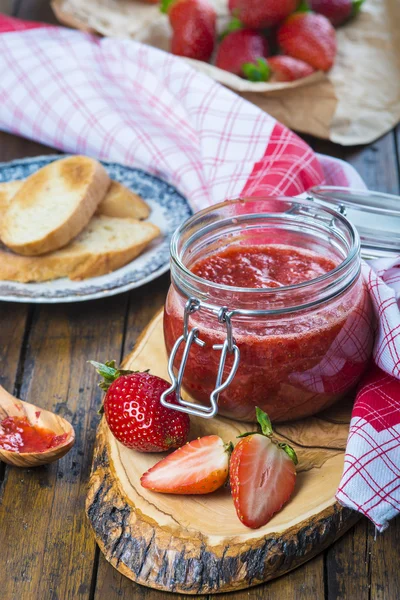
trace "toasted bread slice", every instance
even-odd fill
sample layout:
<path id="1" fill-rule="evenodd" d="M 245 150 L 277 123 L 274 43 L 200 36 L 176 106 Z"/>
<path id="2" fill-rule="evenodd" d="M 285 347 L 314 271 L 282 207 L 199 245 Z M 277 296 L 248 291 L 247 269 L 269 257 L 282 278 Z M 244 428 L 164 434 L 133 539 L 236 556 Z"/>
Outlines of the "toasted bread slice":
<path id="1" fill-rule="evenodd" d="M 73 156 L 56 161 L 46 166 L 27 178 L 21 187 L 12 198 L 2 220 L 0 232 L 1 241 L 8 247 L 19 254 L 31 256 L 43 254 L 64 246 L 80 233 L 89 222 L 98 206 L 105 196 L 110 184 L 109 176 L 102 165 L 94 159 L 82 156 Z"/>
<path id="2" fill-rule="evenodd" d="M 150 213 L 150 208 L 140 196 L 133 192 L 123 185 L 115 181 L 111 181 L 111 184 L 104 198 L 99 205 L 96 214 L 122 218 L 146 219 Z M 0 224 L 3 212 L 9 205 L 12 198 L 22 186 L 24 182 L 22 179 L 18 181 L 12 181 L 4 183 L 0 183 Z"/>
<path id="3" fill-rule="evenodd" d="M 13 180 L 15 181 L 4 182 L 0 183 L 0 219 L 3 213 L 8 207 L 12 198 L 22 186 L 25 180 Z"/>
<path id="4" fill-rule="evenodd" d="M 98 208 L 97 213 L 100 214 L 112 217 L 118 217 L 123 218 L 127 217 L 141 220 L 147 218 L 150 213 L 150 208 L 140 196 L 133 192 L 123 185 L 113 180 L 105 197 Z"/>
<path id="5" fill-rule="evenodd" d="M 23 282 L 37 282 L 66 277 L 74 280 L 78 280 L 101 275 L 111 272 L 123 266 L 138 256 L 151 241 L 159 235 L 160 231 L 156 226 L 150 223 L 126 218 L 117 218 L 101 216 L 95 216 L 77 238 L 61 249 L 42 256 L 29 257 L 17 255 L 4 249 L 0 251 L 0 279 Z"/>

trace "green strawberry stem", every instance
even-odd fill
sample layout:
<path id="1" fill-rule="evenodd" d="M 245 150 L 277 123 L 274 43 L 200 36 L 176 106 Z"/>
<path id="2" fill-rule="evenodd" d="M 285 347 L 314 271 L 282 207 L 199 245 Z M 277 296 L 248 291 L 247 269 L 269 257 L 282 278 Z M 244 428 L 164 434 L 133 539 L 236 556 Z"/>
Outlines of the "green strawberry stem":
<path id="1" fill-rule="evenodd" d="M 353 0 L 353 3 L 351 16 L 353 17 L 357 15 L 359 13 L 362 6 L 364 2 L 364 0 Z"/>
<path id="2" fill-rule="evenodd" d="M 257 434 L 260 434 L 270 438 L 272 442 L 276 444 L 280 448 L 291 458 L 295 465 L 299 464 L 298 463 L 298 459 L 295 450 L 289 445 L 283 442 L 279 442 L 273 438 L 273 431 L 272 427 L 271 422 L 267 414 L 258 407 L 256 407 L 256 417 L 259 425 L 262 431 L 246 432 L 236 437 L 241 438 Z"/>
<path id="3" fill-rule="evenodd" d="M 255 63 L 246 63 L 242 66 L 242 70 L 245 76 L 249 81 L 258 82 L 265 82 L 269 80 L 271 72 L 270 68 L 267 62 L 264 58 L 258 58 Z"/>
<path id="4" fill-rule="evenodd" d="M 243 25 L 239 18 L 235 17 L 233 17 L 225 29 L 221 34 L 219 38 L 221 42 L 228 34 L 229 34 L 235 31 L 239 30 L 243 28 Z"/>
<path id="5" fill-rule="evenodd" d="M 87 361 L 94 366 L 98 374 L 99 374 L 103 377 L 103 381 L 99 382 L 99 386 L 102 390 L 107 391 L 112 383 L 122 375 L 126 375 L 134 373 L 135 371 L 128 370 L 124 370 L 116 368 L 116 361 L 109 361 L 103 364 L 96 361 Z"/>
<path id="6" fill-rule="evenodd" d="M 227 452 L 229 456 L 230 456 L 233 451 L 234 447 L 232 442 L 231 442 L 224 444 L 224 448 L 225 452 Z"/>
<path id="7" fill-rule="evenodd" d="M 285 443 L 278 443 L 278 447 L 285 451 L 287 455 L 291 458 L 294 464 L 297 465 L 298 463 L 298 459 L 295 450 L 289 445 Z"/>
<path id="8" fill-rule="evenodd" d="M 256 415 L 257 421 L 259 424 L 261 428 L 262 434 L 268 437 L 272 436 L 273 432 L 272 425 L 270 420 L 267 414 L 258 407 L 256 407 Z"/>
<path id="9" fill-rule="evenodd" d="M 308 3 L 308 0 L 301 0 L 300 4 L 299 5 L 296 10 L 296 13 L 304 13 L 311 12 L 311 10 Z"/>
<path id="10" fill-rule="evenodd" d="M 162 0 L 160 6 L 160 11 L 163 13 L 168 13 L 169 9 L 174 2 L 176 0 Z"/>

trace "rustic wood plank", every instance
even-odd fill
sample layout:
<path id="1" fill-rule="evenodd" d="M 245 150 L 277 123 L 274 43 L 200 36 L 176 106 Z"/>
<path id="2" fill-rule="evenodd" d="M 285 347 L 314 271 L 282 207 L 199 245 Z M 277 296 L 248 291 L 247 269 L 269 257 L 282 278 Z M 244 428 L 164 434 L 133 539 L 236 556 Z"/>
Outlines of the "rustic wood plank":
<path id="1" fill-rule="evenodd" d="M 166 592 L 156 591 L 137 584 L 122 575 L 107 562 L 101 553 L 100 559 L 98 575 L 94 599 L 97 600 L 112 600 L 116 599 L 121 600 L 172 600 L 176 598 L 180 600 L 191 600 L 195 596 L 188 596 L 180 594 L 179 596 Z M 207 595 L 196 595 L 195 597 L 201 600 L 207 600 Z"/>
<path id="2" fill-rule="evenodd" d="M 0 302 L 0 363 L 2 367 L 0 374 L 0 384 L 11 393 L 14 393 L 19 361 L 23 343 L 28 315 L 28 310 L 25 305 Z"/>
<path id="3" fill-rule="evenodd" d="M 27 326 L 30 321 L 28 317 L 33 312 L 28 310 L 26 306 L 15 304 L 8 304 L 4 302 L 0 302 L 0 363 L 1 367 L 0 376 L 0 384 L 8 391 L 14 394 L 18 394 L 19 390 L 19 384 L 18 379 L 19 371 L 18 366 L 23 355 L 25 345 L 27 338 Z M 2 486 L 7 468 L 5 463 L 0 462 L 0 504 L 2 495 Z"/>
<path id="4" fill-rule="evenodd" d="M 334 144 L 328 141 L 307 139 L 316 151 L 343 159 L 352 164 L 363 178 L 365 182 L 370 189 L 394 194 L 398 193 L 399 185 L 398 159 L 396 149 L 396 140 L 393 132 L 390 132 L 375 142 L 368 146 L 354 147 L 349 147 L 345 148 Z"/>
<path id="5" fill-rule="evenodd" d="M 50 0 L 22 0 L 18 5 L 16 12 L 16 16 L 22 19 L 40 21 L 52 24 L 57 24 L 58 22 L 51 8 L 50 4 Z"/>
<path id="6" fill-rule="evenodd" d="M 7 161 L 19 158 L 31 157 L 50 154 L 56 154 L 59 152 L 52 148 L 39 143 L 12 135 L 4 132 L 0 132 L 0 161 Z"/>
<path id="7" fill-rule="evenodd" d="M 210 596 L 215 600 L 221 599 L 222 600 L 324 600 L 323 556 L 319 555 L 304 565 L 287 574 L 272 581 L 266 584 L 238 592 Z"/>
<path id="8" fill-rule="evenodd" d="M 8 469 L 5 478 L 0 516 L 0 528 L 2 532 L 2 552 L 0 556 L 0 573 L 7 573 L 7 578 L 2 580 L 2 597 L 11 600 L 23 598 L 27 600 L 89 599 L 95 553 L 95 542 L 84 515 L 84 503 L 98 416 L 97 411 L 102 395 L 96 385 L 97 375 L 85 362 L 91 357 L 100 360 L 119 355 L 122 346 L 127 296 L 123 295 L 110 299 L 88 303 L 40 307 L 36 311 L 25 359 L 21 397 L 60 414 L 72 422 L 76 432 L 76 446 L 59 462 L 46 467 L 28 470 Z"/>
<path id="9" fill-rule="evenodd" d="M 129 305 L 125 325 L 125 335 L 123 351 L 123 356 L 127 355 L 133 348 L 142 331 L 152 318 L 163 305 L 169 285 L 169 273 L 161 278 L 138 290 L 132 290 L 129 294 Z M 94 600 L 127 600 L 134 597 L 138 600 L 157 600 L 161 600 L 170 596 L 170 594 L 157 592 L 136 584 L 119 573 L 105 560 L 104 556 L 100 554 L 95 591 Z"/>
<path id="10" fill-rule="evenodd" d="M 168 272 L 160 278 L 143 288 L 131 291 L 129 297 L 129 308 L 127 313 L 126 332 L 124 341 L 123 356 L 127 356 L 133 349 L 139 336 L 150 321 L 164 304 L 170 282 L 170 276 Z"/>
<path id="11" fill-rule="evenodd" d="M 0 383 L 10 392 L 18 395 L 20 386 L 20 376 L 19 361 L 25 349 L 29 333 L 26 329 L 33 315 L 33 307 L 23 304 L 0 302 L 0 363 L 3 367 L 0 374 Z M 0 161 L 6 161 L 32 154 L 46 154 L 52 150 L 37 143 L 28 142 L 20 138 L 0 132 Z M 0 483 L 4 479 L 6 468 L 4 463 L 0 463 Z"/>
<path id="12" fill-rule="evenodd" d="M 366 519 L 363 519 L 349 532 L 326 552 L 326 567 L 327 587 L 328 593 L 327 600 L 370 600 L 369 591 L 369 582 L 370 556 L 368 550 L 369 541 L 368 538 L 368 524 Z"/>
<path id="13" fill-rule="evenodd" d="M 0 13 L 6 14 L 8 15 L 12 15 L 14 10 L 15 4 L 15 0 L 0 0 Z"/>
<path id="14" fill-rule="evenodd" d="M 377 533 L 375 538 L 375 531 L 373 526 L 369 524 L 368 553 L 370 565 L 370 595 L 371 600 L 387 600 L 398 599 L 400 596 L 400 578 L 398 553 L 400 545 L 400 519 L 399 517 L 390 523 L 389 528 L 381 534 Z"/>

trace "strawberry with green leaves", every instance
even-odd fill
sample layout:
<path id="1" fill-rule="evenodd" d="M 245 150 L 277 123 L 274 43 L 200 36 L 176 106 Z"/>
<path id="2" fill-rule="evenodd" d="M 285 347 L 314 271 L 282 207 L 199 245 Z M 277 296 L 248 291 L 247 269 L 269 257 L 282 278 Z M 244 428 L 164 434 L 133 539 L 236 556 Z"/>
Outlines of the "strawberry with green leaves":
<path id="1" fill-rule="evenodd" d="M 256 408 L 257 419 L 261 428 L 261 432 L 247 433 L 242 435 L 232 454 L 230 464 L 230 480 L 231 490 L 237 514 L 243 524 L 251 528 L 259 528 L 266 524 L 272 517 L 288 501 L 294 490 L 296 479 L 296 471 L 297 457 L 295 451 L 286 444 L 276 442 L 273 438 L 273 430 L 268 416 L 260 409 Z"/>
<path id="2" fill-rule="evenodd" d="M 267 81 L 270 73 L 265 59 L 269 54 L 269 49 L 267 41 L 263 35 L 255 30 L 247 29 L 238 29 L 225 35 L 218 48 L 215 65 L 220 68 L 253 81 Z"/>
<path id="3" fill-rule="evenodd" d="M 233 448 L 232 444 L 225 444 L 219 436 L 211 435 L 196 439 L 175 451 L 148 470 L 141 478 L 142 487 L 161 493 L 194 495 L 211 493 L 224 485 L 228 477 L 229 463 L 230 454 Z"/>
<path id="4" fill-rule="evenodd" d="M 173 31 L 173 35 L 171 43 L 171 50 L 173 54 L 203 61 L 209 61 L 211 57 L 214 47 L 216 35 L 216 13 L 214 7 L 206 0 L 162 0 L 161 7 L 161 11 L 167 14 Z"/>
<path id="5" fill-rule="evenodd" d="M 337 27 L 341 25 L 357 15 L 359 13 L 364 0 L 309 0 L 310 7 L 313 11 L 322 15 L 329 19 L 333 26 Z"/>
<path id="6" fill-rule="evenodd" d="M 127 370 L 116 369 L 115 360 L 104 364 L 93 361 L 89 361 L 104 379 L 100 386 L 106 392 L 103 405 L 104 414 L 110 431 L 119 442 L 128 447 L 143 452 L 162 452 L 182 446 L 187 440 L 190 427 L 190 421 L 188 415 L 163 406 L 160 401 L 161 394 L 169 388 L 170 384 L 163 379 L 146 372 L 134 372 Z M 168 397 L 169 402 L 177 403 L 175 395 L 171 393 Z"/>
<path id="7" fill-rule="evenodd" d="M 337 51 L 337 42 L 335 29 L 327 18 L 320 14 L 316 14 L 303 9 L 289 16 L 279 28 L 277 34 L 277 41 L 284 54 L 303 61 L 310 65 L 317 70 L 327 71 L 333 66 Z"/>
<path id="8" fill-rule="evenodd" d="M 257 29 L 269 28 L 277 25 L 294 11 L 295 11 L 299 3 L 299 0 L 229 0 L 229 9 L 231 14 L 242 22 L 245 27 Z"/>

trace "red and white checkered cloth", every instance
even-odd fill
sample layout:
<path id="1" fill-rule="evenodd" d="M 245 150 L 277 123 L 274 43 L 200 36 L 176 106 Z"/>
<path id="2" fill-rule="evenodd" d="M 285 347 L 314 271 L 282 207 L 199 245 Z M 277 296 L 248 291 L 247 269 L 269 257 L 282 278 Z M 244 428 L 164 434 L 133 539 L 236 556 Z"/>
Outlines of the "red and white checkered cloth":
<path id="1" fill-rule="evenodd" d="M 352 167 L 341 161 L 324 156 L 317 156 L 302 140 L 259 109 L 190 67 L 182 59 L 129 40 L 102 39 L 60 27 L 48 27 L 0 16 L 0 129 L 27 137 L 68 152 L 85 154 L 142 168 L 159 176 L 176 186 L 186 197 L 195 210 L 230 197 L 245 195 L 298 195 L 317 183 L 324 183 L 359 188 L 365 185 Z M 380 321 L 374 356 L 382 371 L 376 368 L 361 386 L 354 409 L 345 461 L 345 468 L 337 497 L 339 501 L 367 515 L 382 531 L 388 520 L 400 511 L 400 318 L 396 295 L 400 287 L 400 261 L 364 267 L 364 274 Z"/>

